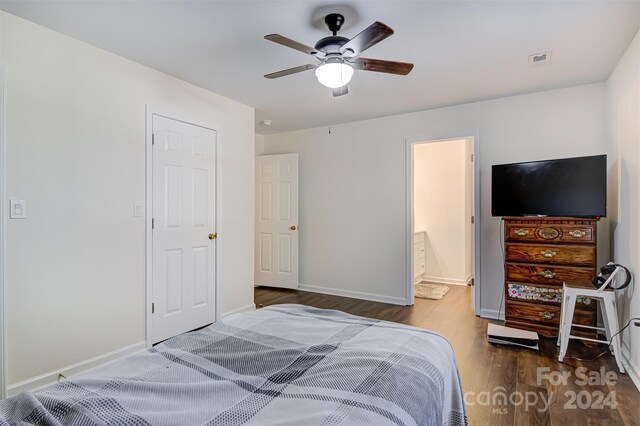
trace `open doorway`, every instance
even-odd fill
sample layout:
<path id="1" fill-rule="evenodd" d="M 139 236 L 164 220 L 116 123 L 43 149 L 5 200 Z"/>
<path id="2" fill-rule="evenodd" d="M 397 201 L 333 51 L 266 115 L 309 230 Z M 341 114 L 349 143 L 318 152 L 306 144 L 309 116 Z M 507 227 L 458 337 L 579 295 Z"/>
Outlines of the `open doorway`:
<path id="1" fill-rule="evenodd" d="M 419 140 L 408 143 L 408 189 L 408 228 L 407 237 L 409 261 L 407 277 L 407 300 L 412 305 L 415 297 L 442 297 L 453 286 L 471 286 L 471 305 L 475 313 L 479 313 L 479 283 L 477 279 L 478 252 L 476 247 L 478 226 L 477 188 L 476 144 L 474 136 L 448 139 Z"/>

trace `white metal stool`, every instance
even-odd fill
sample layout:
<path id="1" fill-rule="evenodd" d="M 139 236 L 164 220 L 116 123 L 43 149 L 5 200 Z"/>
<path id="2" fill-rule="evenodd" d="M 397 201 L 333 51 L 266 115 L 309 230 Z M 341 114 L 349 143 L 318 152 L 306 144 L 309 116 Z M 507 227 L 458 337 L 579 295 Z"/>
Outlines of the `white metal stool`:
<path id="1" fill-rule="evenodd" d="M 558 339 L 557 343 L 560 347 L 558 359 L 561 363 L 566 353 L 567 348 L 570 339 L 576 339 L 609 344 L 611 337 L 619 331 L 619 326 L 616 305 L 615 295 L 614 290 L 608 287 L 610 283 L 620 271 L 621 267 L 617 267 L 614 271 L 604 283 L 598 289 L 590 282 L 577 282 L 563 283 L 563 292 L 561 308 L 560 323 Z M 576 303 L 578 297 L 589 298 L 598 300 L 601 310 L 604 327 L 594 327 L 577 324 L 572 324 L 573 317 Z M 571 334 L 571 326 L 594 330 L 604 331 L 607 341 L 577 336 Z M 625 371 L 620 359 L 620 336 L 616 334 L 610 346 L 611 351 L 615 358 L 620 373 L 624 373 Z"/>

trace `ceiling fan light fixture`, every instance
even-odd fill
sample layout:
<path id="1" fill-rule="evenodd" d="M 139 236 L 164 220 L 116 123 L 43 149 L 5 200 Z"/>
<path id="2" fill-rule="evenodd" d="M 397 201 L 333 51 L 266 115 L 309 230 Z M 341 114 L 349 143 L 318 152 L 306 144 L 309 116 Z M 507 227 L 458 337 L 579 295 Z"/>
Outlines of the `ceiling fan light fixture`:
<path id="1" fill-rule="evenodd" d="M 341 62 L 324 63 L 316 69 L 315 74 L 321 84 L 332 89 L 343 87 L 349 83 L 354 73 L 354 69 L 350 66 Z"/>

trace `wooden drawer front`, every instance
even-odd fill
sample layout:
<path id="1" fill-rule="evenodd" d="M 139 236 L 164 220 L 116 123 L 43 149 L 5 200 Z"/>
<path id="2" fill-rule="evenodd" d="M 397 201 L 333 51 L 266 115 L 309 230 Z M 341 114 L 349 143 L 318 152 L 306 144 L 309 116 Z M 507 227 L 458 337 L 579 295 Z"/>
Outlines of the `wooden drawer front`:
<path id="1" fill-rule="evenodd" d="M 544 324 L 525 321 L 519 321 L 511 319 L 507 319 L 505 324 L 507 327 L 511 327 L 526 330 L 534 331 L 541 335 L 545 337 L 552 338 L 558 336 L 558 325 L 550 325 Z M 588 336 L 594 338 L 597 336 Z"/>
<path id="2" fill-rule="evenodd" d="M 595 269 L 586 267 L 552 266 L 529 264 L 506 263 L 506 279 L 510 281 L 550 284 L 555 284 L 560 286 L 567 281 L 591 281 L 595 275 Z"/>
<path id="3" fill-rule="evenodd" d="M 541 224 L 542 225 L 526 224 L 507 224 L 507 239 L 511 241 L 534 241 L 550 243 L 569 243 L 573 242 L 580 243 L 595 243 L 594 226 L 590 225 Z"/>
<path id="4" fill-rule="evenodd" d="M 506 321 L 506 326 L 521 329 L 534 331 L 543 336 L 551 338 L 558 337 L 558 325 L 552 325 L 523 321 L 519 321 L 511 319 Z M 584 329 L 580 329 L 573 327 L 571 334 L 592 338 L 597 338 L 596 333 L 590 330 Z"/>
<path id="5" fill-rule="evenodd" d="M 537 244 L 506 244 L 506 260 L 512 262 L 542 263 L 549 264 L 558 264 L 581 265 L 592 266 L 595 262 L 596 246 L 590 246 L 548 245 Z"/>
<path id="6" fill-rule="evenodd" d="M 558 326 L 559 322 L 561 307 L 545 304 L 541 304 L 522 302 L 513 302 L 508 300 L 506 303 L 506 316 L 511 319 L 522 320 Z M 594 314 L 593 311 L 588 311 L 576 309 L 574 314 L 573 323 L 590 326 L 593 325 Z"/>
<path id="7" fill-rule="evenodd" d="M 569 242 L 592 243 L 595 241 L 594 228 L 593 226 L 585 225 L 562 225 L 561 228 L 560 240 L 563 242 Z"/>
<path id="8" fill-rule="evenodd" d="M 515 224 L 513 225 L 507 225 L 507 239 L 515 241 L 536 241 L 536 225 L 523 225 Z"/>

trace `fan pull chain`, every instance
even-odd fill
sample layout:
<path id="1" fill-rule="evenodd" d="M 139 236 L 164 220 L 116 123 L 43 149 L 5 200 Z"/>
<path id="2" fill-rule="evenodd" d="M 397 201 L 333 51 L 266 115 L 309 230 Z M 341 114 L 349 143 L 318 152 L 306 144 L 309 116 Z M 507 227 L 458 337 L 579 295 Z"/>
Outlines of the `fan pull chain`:
<path id="1" fill-rule="evenodd" d="M 330 96 L 329 109 L 329 120 L 328 133 L 331 134 L 331 126 L 333 118 L 332 110 L 333 100 L 333 96 Z"/>

